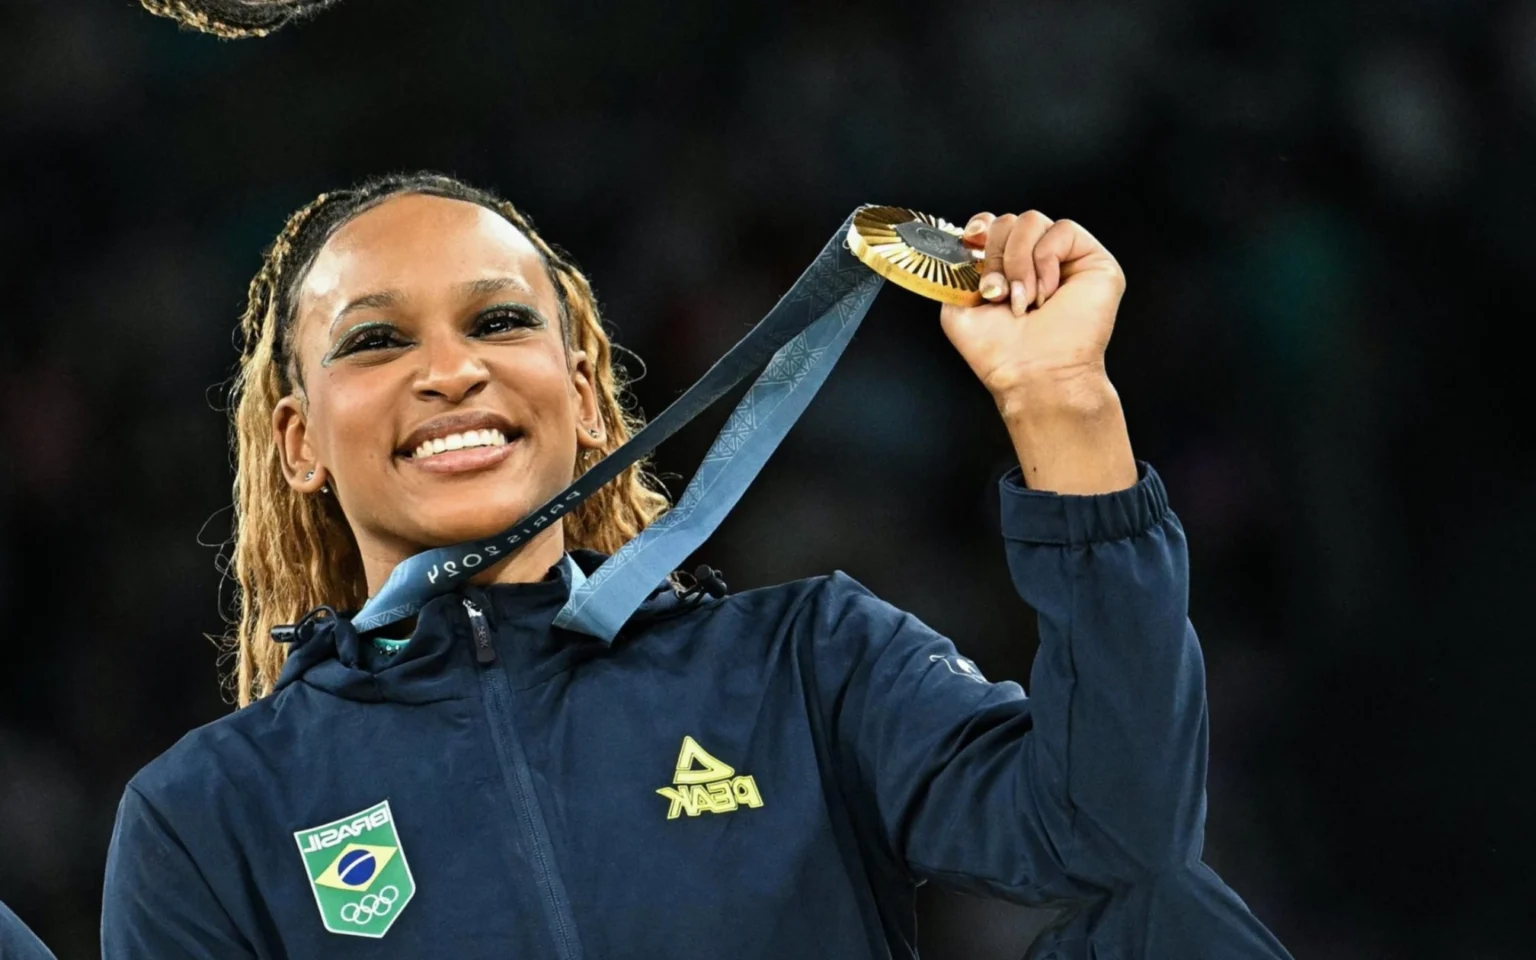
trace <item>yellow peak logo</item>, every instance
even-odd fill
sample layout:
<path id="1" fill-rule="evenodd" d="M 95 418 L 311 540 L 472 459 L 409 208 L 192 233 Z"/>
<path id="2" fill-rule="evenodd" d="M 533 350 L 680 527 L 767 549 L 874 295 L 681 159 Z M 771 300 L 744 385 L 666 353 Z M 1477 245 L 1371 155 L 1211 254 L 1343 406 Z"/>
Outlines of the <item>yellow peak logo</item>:
<path id="1" fill-rule="evenodd" d="M 735 769 L 707 752 L 690 736 L 684 736 L 671 787 L 659 788 L 656 792 L 671 802 L 666 819 L 677 819 L 683 812 L 693 818 L 703 813 L 728 813 L 743 807 L 757 808 L 764 805 L 753 776 L 737 775 Z"/>

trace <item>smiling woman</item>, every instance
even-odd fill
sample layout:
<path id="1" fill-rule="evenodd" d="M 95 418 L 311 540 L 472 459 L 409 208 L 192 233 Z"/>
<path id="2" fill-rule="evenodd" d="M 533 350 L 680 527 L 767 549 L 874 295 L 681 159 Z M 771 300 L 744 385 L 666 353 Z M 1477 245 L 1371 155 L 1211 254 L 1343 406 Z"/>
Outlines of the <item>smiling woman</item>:
<path id="1" fill-rule="evenodd" d="M 726 952 L 737 958 L 913 956 L 916 888 L 924 881 L 1059 911 L 1040 957 L 1286 957 L 1285 951 L 1201 859 L 1205 802 L 1206 719 L 1201 654 L 1189 621 L 1184 535 L 1155 471 L 1133 459 L 1123 414 L 1102 362 L 1125 283 L 1116 260 L 1082 227 L 1039 214 L 972 217 L 963 239 L 981 253 L 980 305 L 944 307 L 938 324 L 997 403 L 1021 465 L 1000 484 L 1002 535 L 1017 594 L 1038 611 L 1040 646 L 1028 699 L 1016 683 L 991 683 L 950 641 L 840 573 L 731 594 L 716 574 L 686 592 L 633 554 L 679 526 L 660 493 L 633 464 L 556 523 L 533 523 L 513 554 L 476 552 L 420 606 L 393 605 L 415 622 L 348 616 L 430 548 L 498 534 L 537 510 L 624 442 L 633 428 L 588 281 L 508 203 L 442 176 L 389 177 L 319 198 L 289 220 L 251 285 L 232 422 L 236 443 L 236 690 L 243 709 L 191 733 L 133 778 L 123 796 L 105 874 L 102 937 L 106 958 L 658 957 Z M 570 600 L 618 576 L 642 578 L 643 599 L 608 630 L 561 617 Z M 755 400 L 740 407 L 722 445 L 739 452 L 780 408 Z M 862 283 L 879 283 L 834 243 L 827 254 Z M 765 392 L 803 384 L 770 360 Z M 722 483 L 683 500 L 720 507 Z"/>
<path id="2" fill-rule="evenodd" d="M 321 196 L 289 219 L 250 286 L 232 417 L 237 456 L 234 573 L 238 585 L 234 688 L 241 705 L 272 691 L 286 654 L 270 632 L 322 604 L 356 609 L 400 560 L 426 547 L 454 542 L 508 527 L 629 436 L 635 427 L 589 282 L 573 263 L 544 241 L 517 208 L 487 192 L 434 173 L 386 177 Z M 666 508 L 665 497 L 638 464 L 564 518 L 565 546 L 612 553 Z M 544 573 L 555 541 L 546 534 L 510 562 Z"/>

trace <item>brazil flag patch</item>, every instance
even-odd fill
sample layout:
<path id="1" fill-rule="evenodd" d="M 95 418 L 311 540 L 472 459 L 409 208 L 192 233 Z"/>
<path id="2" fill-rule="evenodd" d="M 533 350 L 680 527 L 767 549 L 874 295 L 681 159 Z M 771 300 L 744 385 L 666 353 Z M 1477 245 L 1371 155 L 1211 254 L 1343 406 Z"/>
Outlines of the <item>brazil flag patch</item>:
<path id="1" fill-rule="evenodd" d="M 383 938 L 415 893 L 414 881 L 398 837 L 387 800 L 366 809 L 323 825 L 294 832 L 326 930 L 336 934 Z"/>

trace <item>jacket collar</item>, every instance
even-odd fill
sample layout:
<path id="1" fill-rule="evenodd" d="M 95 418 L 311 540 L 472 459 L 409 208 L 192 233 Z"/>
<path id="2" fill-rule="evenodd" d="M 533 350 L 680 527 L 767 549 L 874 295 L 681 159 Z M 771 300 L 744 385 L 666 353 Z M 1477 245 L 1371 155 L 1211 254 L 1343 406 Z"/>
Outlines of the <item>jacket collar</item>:
<path id="1" fill-rule="evenodd" d="M 554 627 L 552 622 L 575 586 L 608 558 L 605 554 L 579 549 L 566 555 L 538 582 L 469 586 L 433 599 L 420 611 L 408 644 L 393 655 L 379 652 L 368 637 L 357 634 L 347 615 L 309 616 L 300 629 L 274 690 L 278 692 L 298 681 L 347 699 L 372 702 L 424 703 L 469 696 L 476 681 L 474 647 L 465 605 L 466 599 L 480 608 L 488 620 L 500 668 L 507 670 L 516 687 L 567 668 L 583 655 L 599 655 L 610 646 L 606 641 Z M 679 598 L 665 581 L 654 589 L 631 622 L 653 619 L 679 606 Z M 624 643 L 626 630 L 615 642 Z"/>

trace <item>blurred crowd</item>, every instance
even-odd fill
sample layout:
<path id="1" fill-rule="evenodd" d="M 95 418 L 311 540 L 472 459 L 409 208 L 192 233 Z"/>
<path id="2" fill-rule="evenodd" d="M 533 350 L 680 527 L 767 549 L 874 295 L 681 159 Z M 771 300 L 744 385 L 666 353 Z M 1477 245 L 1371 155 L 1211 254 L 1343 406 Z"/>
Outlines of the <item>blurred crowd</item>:
<path id="1" fill-rule="evenodd" d="M 246 282 L 287 214 L 324 189 L 387 170 L 437 168 L 502 191 L 592 276 L 644 411 L 657 413 L 765 312 L 857 203 L 908 204 L 949 218 L 1034 208 L 1082 222 L 1120 258 L 1130 281 L 1109 359 L 1140 457 L 1158 466 L 1191 539 L 1194 619 L 1206 651 L 1212 729 L 1208 859 L 1300 958 L 1528 957 L 1526 776 L 1533 745 L 1529 585 L 1536 568 L 1536 468 L 1514 335 L 1533 317 L 1525 292 L 1536 246 L 1536 3 L 1147 0 L 1018 1 L 943 5 L 355 0 L 263 41 L 217 42 L 144 14 L 132 0 L 6 0 L 0 7 L 0 343 L 0 625 L 0 895 L 66 959 L 94 954 L 102 863 L 123 783 L 186 731 L 231 709 L 220 685 L 231 469 L 223 399 Z M 820 398 L 699 560 L 721 568 L 733 589 L 842 569 L 951 636 L 994 679 L 1028 679 L 1034 617 L 1011 590 L 996 529 L 996 483 L 1012 454 L 990 400 L 943 339 L 933 305 L 889 287 Z M 920 914 L 925 957 L 1018 958 L 1044 914 L 931 891 Z M 664 448 L 657 465 L 678 494 L 725 409 Z"/>

